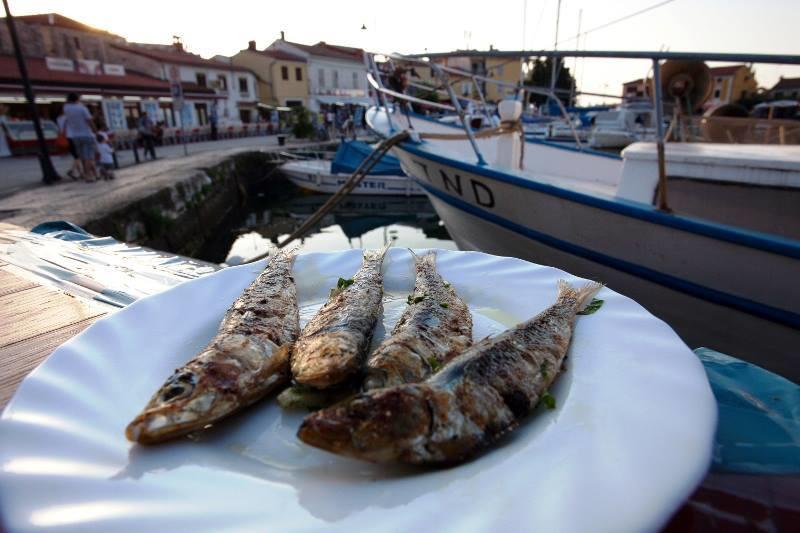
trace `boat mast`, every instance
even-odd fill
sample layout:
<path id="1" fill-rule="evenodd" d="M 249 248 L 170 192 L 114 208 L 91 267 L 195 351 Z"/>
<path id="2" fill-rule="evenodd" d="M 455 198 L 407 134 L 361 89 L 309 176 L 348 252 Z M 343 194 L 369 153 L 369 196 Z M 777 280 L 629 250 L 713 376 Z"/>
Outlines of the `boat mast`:
<path id="1" fill-rule="evenodd" d="M 561 0 L 558 0 L 557 8 L 557 12 L 553 51 L 557 50 L 560 16 Z M 556 65 L 557 57 L 551 56 L 552 69 L 551 70 L 551 85 L 550 89 L 552 94 L 554 94 L 556 83 Z"/>

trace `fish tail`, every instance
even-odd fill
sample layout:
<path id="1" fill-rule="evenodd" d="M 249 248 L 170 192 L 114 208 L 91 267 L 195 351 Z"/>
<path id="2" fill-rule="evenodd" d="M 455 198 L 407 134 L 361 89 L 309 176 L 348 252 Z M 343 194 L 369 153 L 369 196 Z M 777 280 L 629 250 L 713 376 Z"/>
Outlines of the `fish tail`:
<path id="1" fill-rule="evenodd" d="M 365 261 L 375 261 L 382 262 L 386 253 L 391 246 L 391 243 L 377 250 L 369 250 L 365 251 L 364 256 Z"/>
<path id="2" fill-rule="evenodd" d="M 576 288 L 571 285 L 565 280 L 558 280 L 559 299 L 565 297 L 575 298 L 577 301 L 577 311 L 580 312 L 585 308 L 597 292 L 605 286 L 601 283 L 595 282 L 588 283 L 582 287 Z"/>
<path id="3" fill-rule="evenodd" d="M 410 248 L 408 248 L 414 259 L 415 265 L 420 266 L 426 265 L 435 268 L 436 260 L 436 251 L 430 251 L 422 255 L 419 255 Z"/>

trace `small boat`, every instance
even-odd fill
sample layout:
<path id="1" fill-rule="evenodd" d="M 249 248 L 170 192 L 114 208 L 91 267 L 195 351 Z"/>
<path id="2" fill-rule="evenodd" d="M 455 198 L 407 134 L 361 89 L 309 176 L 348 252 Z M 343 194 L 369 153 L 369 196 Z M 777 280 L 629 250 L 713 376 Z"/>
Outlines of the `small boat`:
<path id="1" fill-rule="evenodd" d="M 655 112 L 651 104 L 645 105 L 634 105 L 624 106 L 611 110 L 599 112 L 594 117 L 594 125 L 588 140 L 590 146 L 594 148 L 623 148 L 637 141 L 652 141 L 656 139 L 655 118 Z"/>
<path id="2" fill-rule="evenodd" d="M 372 150 L 368 144 L 357 140 L 341 142 L 333 160 L 313 159 L 290 161 L 281 165 L 281 171 L 285 173 L 290 181 L 299 187 L 316 192 L 332 194 L 337 192 Z M 358 195 L 424 195 L 423 190 L 404 174 L 397 159 L 390 155 L 385 155 L 372 170 L 355 188 L 351 194 Z"/>

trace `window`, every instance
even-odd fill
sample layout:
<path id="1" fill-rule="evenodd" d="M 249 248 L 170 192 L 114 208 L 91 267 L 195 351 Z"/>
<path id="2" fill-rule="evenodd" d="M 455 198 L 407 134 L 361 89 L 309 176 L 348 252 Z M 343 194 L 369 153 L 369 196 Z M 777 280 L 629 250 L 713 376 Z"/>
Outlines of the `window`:
<path id="1" fill-rule="evenodd" d="M 289 79 L 289 71 L 287 66 L 281 66 L 281 79 L 285 81 Z"/>
<path id="2" fill-rule="evenodd" d="M 207 85 L 206 74 L 202 73 L 196 73 L 196 81 L 198 86 L 202 87 L 206 87 Z"/>
<path id="3" fill-rule="evenodd" d="M 503 77 L 504 73 L 504 65 L 499 65 L 495 70 L 497 74 L 498 77 Z"/>
<path id="4" fill-rule="evenodd" d="M 239 86 L 239 93 L 245 95 L 249 93 L 248 82 L 247 78 L 245 77 L 240 77 L 238 78 Z"/>
<path id="5" fill-rule="evenodd" d="M 325 86 L 325 73 L 324 69 L 320 68 L 318 71 L 318 84 L 320 89 L 324 88 Z"/>
<path id="6" fill-rule="evenodd" d="M 471 84 L 468 82 L 462 82 L 461 85 L 461 90 L 462 96 L 466 96 L 470 95 L 471 91 Z"/>
<path id="7" fill-rule="evenodd" d="M 227 89 L 227 77 L 225 76 L 220 75 L 217 79 L 218 79 L 219 88 L 224 91 L 228 90 Z"/>
<path id="8" fill-rule="evenodd" d="M 354 89 L 358 89 L 359 88 L 358 79 L 358 73 L 356 72 L 352 72 L 352 85 Z"/>
<path id="9" fill-rule="evenodd" d="M 719 88 L 714 91 L 714 98 L 719 98 L 721 93 Z"/>
<path id="10" fill-rule="evenodd" d="M 296 67 L 295 70 L 295 77 L 296 81 L 302 81 L 303 78 L 302 73 L 302 68 L 300 67 Z"/>
<path id="11" fill-rule="evenodd" d="M 73 37 L 74 45 L 75 49 L 77 50 L 81 50 L 81 48 L 80 41 L 78 37 Z"/>
<path id="12" fill-rule="evenodd" d="M 333 86 L 334 88 L 338 88 L 339 86 L 339 72 L 338 70 L 334 70 L 333 73 Z"/>

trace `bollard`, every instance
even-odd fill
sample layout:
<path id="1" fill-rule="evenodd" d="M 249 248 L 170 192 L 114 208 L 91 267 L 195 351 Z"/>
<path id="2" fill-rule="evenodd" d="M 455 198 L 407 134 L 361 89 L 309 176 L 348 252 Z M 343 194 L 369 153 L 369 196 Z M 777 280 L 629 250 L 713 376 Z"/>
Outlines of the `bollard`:
<path id="1" fill-rule="evenodd" d="M 132 149 L 134 157 L 135 163 L 139 165 L 140 161 L 137 148 L 137 144 L 138 144 L 136 140 L 132 143 Z"/>

